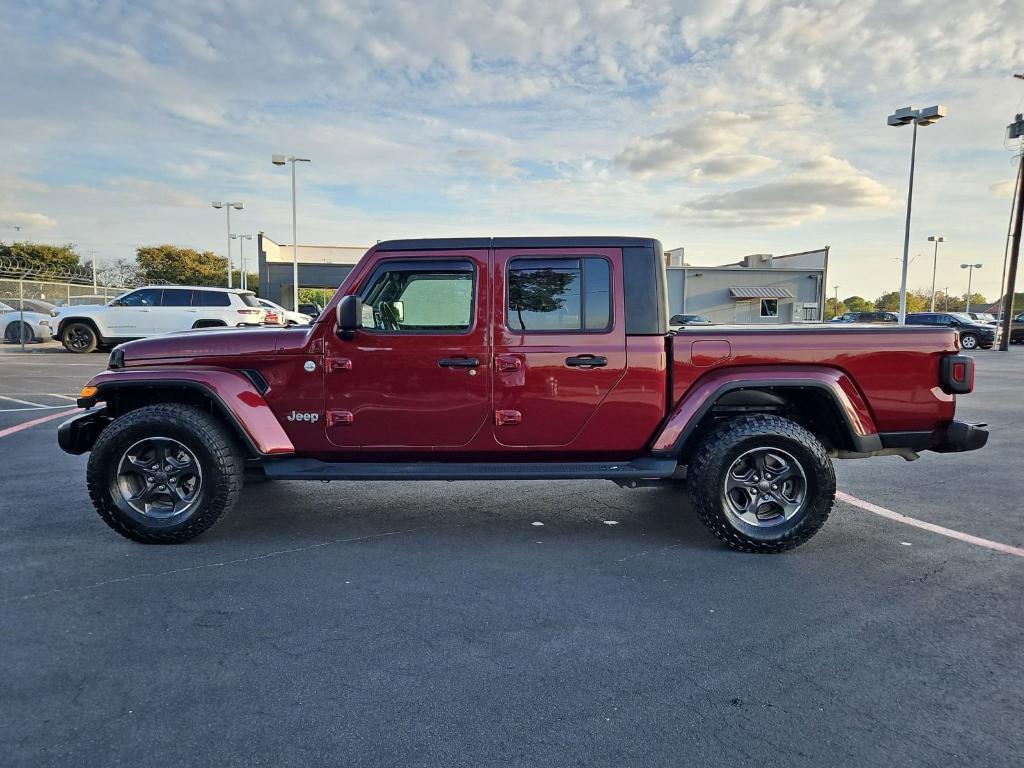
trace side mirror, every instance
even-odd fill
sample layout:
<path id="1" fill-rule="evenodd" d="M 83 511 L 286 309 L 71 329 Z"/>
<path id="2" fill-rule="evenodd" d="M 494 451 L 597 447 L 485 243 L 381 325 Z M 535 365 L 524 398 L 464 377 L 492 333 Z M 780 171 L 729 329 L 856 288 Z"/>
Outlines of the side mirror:
<path id="1" fill-rule="evenodd" d="M 355 331 L 363 327 L 362 313 L 363 305 L 358 296 L 352 295 L 346 295 L 341 299 L 336 308 L 337 328 L 338 334 L 344 338 L 351 338 Z"/>

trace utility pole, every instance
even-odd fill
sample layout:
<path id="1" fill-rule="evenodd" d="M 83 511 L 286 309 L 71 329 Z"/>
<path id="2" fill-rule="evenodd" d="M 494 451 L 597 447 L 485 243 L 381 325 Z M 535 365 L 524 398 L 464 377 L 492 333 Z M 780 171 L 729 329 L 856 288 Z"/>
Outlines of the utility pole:
<path id="1" fill-rule="evenodd" d="M 1000 351 L 1008 351 L 1014 299 L 1022 233 L 1022 223 L 1024 223 L 1024 157 L 1019 157 L 1018 162 L 1017 198 L 1013 224 L 1010 260 L 1005 288 L 1004 301 L 1000 316 L 1001 338 L 999 345 Z M 1007 133 L 1009 139 L 1024 138 L 1024 115 L 1018 113 L 1014 122 L 1009 125 Z M 1015 78 L 1024 80 L 1024 75 L 1014 74 Z"/>

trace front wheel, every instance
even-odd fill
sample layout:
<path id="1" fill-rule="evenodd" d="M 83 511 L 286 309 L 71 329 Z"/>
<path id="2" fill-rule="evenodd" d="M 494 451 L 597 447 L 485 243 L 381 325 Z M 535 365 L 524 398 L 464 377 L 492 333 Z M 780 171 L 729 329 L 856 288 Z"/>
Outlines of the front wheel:
<path id="1" fill-rule="evenodd" d="M 791 549 L 809 540 L 824 524 L 833 506 L 836 486 L 833 466 L 820 442 L 804 428 L 790 420 L 771 415 L 753 415 L 722 422 L 694 450 L 695 458 L 688 468 L 688 480 L 692 505 L 713 534 L 732 549 L 746 552 L 775 553 Z"/>
<path id="2" fill-rule="evenodd" d="M 968 333 L 962 335 L 960 339 L 960 344 L 963 349 L 971 350 L 977 348 L 979 344 L 979 340 L 977 336 L 973 334 Z"/>
<path id="3" fill-rule="evenodd" d="M 62 343 L 69 352 L 78 353 L 89 353 L 95 350 L 99 344 L 99 340 L 95 331 L 89 324 L 81 322 L 75 322 L 68 325 L 64 330 L 62 336 Z"/>
<path id="4" fill-rule="evenodd" d="M 146 544 L 169 544 L 187 541 L 205 532 L 234 506 L 243 486 L 244 456 L 238 442 L 225 425 L 207 412 L 192 406 L 172 403 L 146 406 L 121 416 L 101 432 L 92 450 L 87 467 L 87 482 L 90 496 L 99 515 L 113 530 L 130 539 Z"/>

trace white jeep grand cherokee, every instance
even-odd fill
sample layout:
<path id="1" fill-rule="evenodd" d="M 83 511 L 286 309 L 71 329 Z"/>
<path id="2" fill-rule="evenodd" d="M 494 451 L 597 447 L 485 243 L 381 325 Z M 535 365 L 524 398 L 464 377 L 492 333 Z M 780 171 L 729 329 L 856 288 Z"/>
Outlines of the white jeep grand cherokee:
<path id="1" fill-rule="evenodd" d="M 175 286 L 171 287 L 155 286 L 133 290 L 101 306 L 62 307 L 57 316 L 56 335 L 69 352 L 84 353 L 130 340 L 190 329 L 232 326 L 257 326 L 263 323 L 265 312 L 252 292 L 225 288 Z"/>

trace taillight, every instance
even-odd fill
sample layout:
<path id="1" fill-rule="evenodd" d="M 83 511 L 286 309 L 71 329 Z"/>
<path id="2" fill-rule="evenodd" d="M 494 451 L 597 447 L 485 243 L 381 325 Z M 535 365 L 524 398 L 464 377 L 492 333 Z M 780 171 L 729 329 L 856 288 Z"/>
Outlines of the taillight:
<path id="1" fill-rule="evenodd" d="M 941 387 L 947 394 L 966 394 L 972 392 L 974 386 L 975 368 L 974 359 L 970 357 L 961 355 L 947 355 L 942 358 L 940 369 L 941 373 Z"/>
<path id="2" fill-rule="evenodd" d="M 240 309 L 236 312 L 241 315 L 250 315 L 259 314 L 263 310 L 255 309 Z"/>

